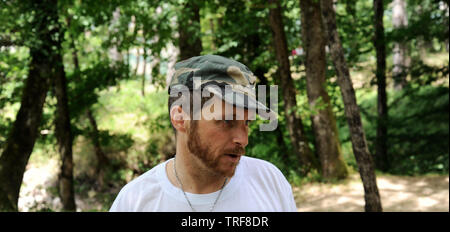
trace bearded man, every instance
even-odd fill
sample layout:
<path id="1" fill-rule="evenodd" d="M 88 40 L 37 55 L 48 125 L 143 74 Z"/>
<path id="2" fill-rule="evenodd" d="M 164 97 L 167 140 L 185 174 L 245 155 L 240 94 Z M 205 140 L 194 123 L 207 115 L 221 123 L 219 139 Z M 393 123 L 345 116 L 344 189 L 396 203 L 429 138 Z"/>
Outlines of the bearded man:
<path id="1" fill-rule="evenodd" d="M 276 166 L 264 160 L 244 156 L 245 148 L 248 144 L 248 123 L 256 118 L 256 113 L 263 117 L 273 118 L 274 112 L 256 99 L 254 92 L 256 78 L 246 66 L 236 61 L 215 55 L 204 55 L 190 58 L 175 65 L 175 72 L 169 87 L 169 115 L 176 137 L 176 156 L 156 166 L 126 185 L 120 192 L 109 211 L 159 211 L 170 212 L 215 211 L 252 212 L 263 211 L 268 212 L 297 211 L 290 184 Z"/>

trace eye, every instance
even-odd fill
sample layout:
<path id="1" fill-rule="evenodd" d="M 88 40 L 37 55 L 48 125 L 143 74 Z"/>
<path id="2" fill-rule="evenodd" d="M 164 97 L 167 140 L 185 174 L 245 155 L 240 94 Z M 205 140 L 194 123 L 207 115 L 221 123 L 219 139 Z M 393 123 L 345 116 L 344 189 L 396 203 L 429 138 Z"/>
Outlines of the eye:
<path id="1" fill-rule="evenodd" d="M 236 125 L 234 120 L 222 120 L 222 123 L 223 127 L 230 128 L 232 128 Z"/>

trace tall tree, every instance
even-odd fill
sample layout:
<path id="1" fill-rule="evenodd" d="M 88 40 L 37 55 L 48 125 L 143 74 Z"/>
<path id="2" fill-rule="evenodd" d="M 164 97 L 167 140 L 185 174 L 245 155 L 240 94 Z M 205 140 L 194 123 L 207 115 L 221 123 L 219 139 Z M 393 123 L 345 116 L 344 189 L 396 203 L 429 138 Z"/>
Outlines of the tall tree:
<path id="1" fill-rule="evenodd" d="M 100 132 L 98 129 L 97 122 L 91 109 L 89 107 L 86 112 L 89 121 L 91 126 L 90 130 L 90 138 L 94 146 L 95 153 L 97 161 L 97 165 L 95 170 L 97 177 L 97 181 L 99 185 L 99 189 L 104 187 L 104 178 L 106 169 L 110 163 L 108 158 L 102 148 L 100 142 Z"/>
<path id="2" fill-rule="evenodd" d="M 331 179 L 335 178 L 342 179 L 348 177 L 348 171 L 342 155 L 335 118 L 333 113 L 329 95 L 326 90 L 326 59 L 325 48 L 326 42 L 322 26 L 322 22 L 319 2 L 312 0 L 300 0 L 303 46 L 306 51 L 306 57 L 305 61 L 306 71 L 306 81 L 308 100 L 311 107 L 317 109 L 317 113 L 311 116 L 316 143 L 316 150 L 321 163 L 322 175 L 325 179 Z"/>
<path id="3" fill-rule="evenodd" d="M 387 97 L 386 88 L 386 52 L 384 30 L 383 19 L 384 11 L 383 0 L 374 0 L 373 3 L 375 13 L 374 16 L 374 27 L 375 29 L 374 44 L 376 51 L 377 64 L 376 69 L 377 91 L 378 91 L 377 100 L 377 111 L 378 115 L 377 122 L 376 149 L 375 161 L 378 168 L 386 172 L 389 168 L 389 163 L 387 151 L 387 125 L 386 125 L 388 118 Z"/>
<path id="4" fill-rule="evenodd" d="M 59 178 L 59 192 L 63 206 L 63 210 L 68 211 L 76 211 L 73 181 L 73 151 L 72 153 L 73 136 L 71 130 L 70 117 L 68 104 L 67 87 L 67 82 L 61 53 L 61 41 L 58 41 L 57 48 L 59 51 L 53 64 L 53 68 L 55 69 L 54 82 L 54 90 L 57 101 L 55 123 L 55 133 L 59 147 L 58 148 L 62 162 L 61 164 Z"/>
<path id="5" fill-rule="evenodd" d="M 342 95 L 344 106 L 345 115 L 349 126 L 353 150 L 359 169 L 361 179 L 363 183 L 365 194 L 365 211 L 377 212 L 382 211 L 381 201 L 377 185 L 372 157 L 369 152 L 365 135 L 362 124 L 359 108 L 357 104 L 356 98 L 349 71 L 344 55 L 344 53 L 337 29 L 336 20 L 336 14 L 333 5 L 333 0 L 320 0 L 321 6 L 322 18 L 333 63 L 337 74 L 338 80 Z"/>
<path id="6" fill-rule="evenodd" d="M 53 65 L 59 61 L 59 54 L 59 38 L 62 34 L 59 27 L 53 27 L 58 24 L 57 0 L 47 0 L 43 1 L 18 2 L 19 7 L 26 9 L 25 15 L 31 17 L 27 33 L 31 33 L 30 38 L 27 42 L 31 59 L 29 66 L 29 72 L 22 95 L 20 108 L 7 140 L 4 151 L 0 157 L 0 211 L 18 211 L 18 199 L 24 172 L 38 135 L 38 129 L 41 120 L 43 107 L 48 90 L 50 86 L 50 77 L 56 74 Z"/>
<path id="7" fill-rule="evenodd" d="M 195 0 L 187 0 L 184 4 L 181 9 L 181 14 L 178 15 L 178 28 L 179 36 L 178 43 L 180 51 L 179 58 L 181 60 L 187 59 L 191 57 L 200 55 L 202 49 L 202 45 L 200 35 L 200 8 L 198 2 Z"/>
<path id="8" fill-rule="evenodd" d="M 280 4 L 278 0 L 269 0 L 269 19 L 272 32 L 276 56 L 279 66 L 278 71 L 283 95 L 285 116 L 287 121 L 286 122 L 289 132 L 291 141 L 293 145 L 296 154 L 300 159 L 305 168 L 306 172 L 311 168 L 319 169 L 317 161 L 309 147 L 307 139 L 306 139 L 302 120 L 296 113 L 296 108 L 297 104 L 296 97 L 296 92 L 293 81 L 291 76 L 290 65 L 288 57 L 287 42 L 282 19 L 282 12 Z"/>
<path id="9" fill-rule="evenodd" d="M 393 55 L 393 70 L 394 88 L 398 90 L 403 88 L 406 83 L 407 70 L 408 64 L 408 52 L 407 45 L 405 41 L 394 42 Z M 392 5 L 393 3 L 392 16 L 392 23 L 395 29 L 400 29 L 404 28 L 408 26 L 408 20 L 406 8 L 406 0 L 393 0 Z"/>
<path id="10" fill-rule="evenodd" d="M 144 42 L 143 53 L 143 71 L 142 75 L 141 90 L 141 95 L 144 96 L 145 96 L 145 86 L 146 76 L 147 62 L 148 53 L 147 52 L 147 48 Z"/>
<path id="11" fill-rule="evenodd" d="M 138 74 L 140 63 L 140 55 L 141 57 L 140 51 L 140 47 L 137 47 L 136 50 L 136 66 L 134 71 L 134 75 L 137 76 Z"/>

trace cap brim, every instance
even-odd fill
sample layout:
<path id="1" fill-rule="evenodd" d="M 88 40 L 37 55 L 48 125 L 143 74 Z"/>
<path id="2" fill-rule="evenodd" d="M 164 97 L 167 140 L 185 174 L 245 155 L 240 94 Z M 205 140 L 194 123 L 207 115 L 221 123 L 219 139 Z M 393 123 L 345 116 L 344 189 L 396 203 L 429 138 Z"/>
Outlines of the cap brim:
<path id="1" fill-rule="evenodd" d="M 277 118 L 277 113 L 257 100 L 253 97 L 240 92 L 234 91 L 227 91 L 223 94 L 219 93 L 216 93 L 216 90 L 207 88 L 207 90 L 213 93 L 220 98 L 226 102 L 232 105 L 240 108 L 244 108 L 249 110 L 253 110 L 262 118 L 267 120 L 271 119 L 272 120 Z"/>

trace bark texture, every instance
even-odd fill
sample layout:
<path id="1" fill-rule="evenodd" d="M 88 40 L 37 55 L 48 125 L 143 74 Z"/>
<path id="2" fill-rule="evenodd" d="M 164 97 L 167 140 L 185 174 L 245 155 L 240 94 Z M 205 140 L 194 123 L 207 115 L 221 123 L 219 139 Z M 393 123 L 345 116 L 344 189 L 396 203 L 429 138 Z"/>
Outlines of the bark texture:
<path id="1" fill-rule="evenodd" d="M 408 48 L 405 42 L 394 42 L 393 55 L 393 70 L 394 88 L 398 90 L 402 89 L 406 84 L 406 79 L 408 66 Z M 406 0 L 393 0 L 392 5 L 393 3 L 392 16 L 392 22 L 395 29 L 399 29 L 404 28 L 408 26 L 408 21 L 406 7 Z"/>
<path id="2" fill-rule="evenodd" d="M 356 99 L 355 93 L 350 76 L 348 67 L 345 60 L 342 45 L 337 31 L 336 16 L 333 6 L 333 0 L 320 0 L 321 6 L 322 18 L 327 35 L 327 39 L 330 49 L 331 56 L 333 61 L 338 78 L 338 80 L 342 95 L 344 104 L 345 115 L 349 126 L 351 137 L 353 151 L 359 168 L 359 172 L 363 183 L 365 194 L 365 211 L 378 212 L 382 211 L 381 202 L 375 175 L 373 161 L 368 149 L 364 131 L 362 125 L 359 109 Z"/>
<path id="3" fill-rule="evenodd" d="M 322 176 L 326 179 L 342 179 L 348 177 L 348 172 L 347 167 L 343 159 L 338 134 L 335 118 L 332 109 L 329 96 L 326 90 L 326 59 L 325 48 L 326 42 L 322 26 L 322 22 L 319 2 L 312 0 L 300 0 L 303 46 L 306 51 L 306 60 L 305 58 L 307 90 L 309 104 L 313 109 L 318 108 L 317 113 L 311 116 L 315 138 L 316 150 L 321 164 Z"/>
<path id="4" fill-rule="evenodd" d="M 86 112 L 88 118 L 91 125 L 91 127 L 90 138 L 94 146 L 95 153 L 97 160 L 96 175 L 97 173 L 97 181 L 99 185 L 99 189 L 104 187 L 104 180 L 105 172 L 110 163 L 108 158 L 101 147 L 100 140 L 100 134 L 98 128 L 97 123 L 92 111 L 89 108 Z"/>
<path id="5" fill-rule="evenodd" d="M 374 0 L 373 3 L 375 13 L 374 22 L 375 31 L 374 44 L 376 51 L 377 64 L 376 73 L 378 95 L 377 96 L 377 111 L 378 115 L 377 122 L 376 149 L 375 160 L 377 168 L 383 171 L 387 171 L 389 168 L 389 163 L 387 151 L 387 125 L 386 125 L 388 113 L 387 103 L 386 82 L 386 51 L 384 35 L 383 17 L 384 13 L 383 0 Z"/>
<path id="6" fill-rule="evenodd" d="M 71 130 L 69 109 L 68 105 L 67 88 L 67 82 L 63 64 L 62 56 L 58 53 L 56 62 L 53 63 L 53 67 L 56 71 L 56 75 L 54 77 L 54 90 L 57 101 L 55 124 L 55 133 L 58 144 L 58 150 L 62 161 L 60 169 L 59 180 L 59 192 L 64 211 L 76 211 L 73 181 L 73 155 L 72 148 L 73 138 Z M 57 49 L 61 50 L 60 43 Z"/>

